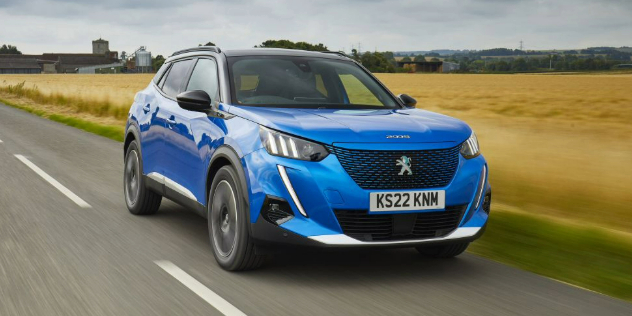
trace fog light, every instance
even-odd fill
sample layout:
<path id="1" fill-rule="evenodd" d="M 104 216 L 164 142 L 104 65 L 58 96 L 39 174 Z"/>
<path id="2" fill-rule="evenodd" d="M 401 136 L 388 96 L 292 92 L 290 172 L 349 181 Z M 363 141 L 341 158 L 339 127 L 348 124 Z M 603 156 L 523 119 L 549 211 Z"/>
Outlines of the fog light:
<path id="1" fill-rule="evenodd" d="M 290 206 L 286 200 L 277 197 L 267 196 L 262 207 L 261 214 L 265 220 L 271 223 L 276 225 L 280 225 L 290 220 L 295 216 Z"/>
<path id="2" fill-rule="evenodd" d="M 486 194 L 483 201 L 482 209 L 488 214 L 490 213 L 491 205 L 491 190 L 486 193 Z"/>

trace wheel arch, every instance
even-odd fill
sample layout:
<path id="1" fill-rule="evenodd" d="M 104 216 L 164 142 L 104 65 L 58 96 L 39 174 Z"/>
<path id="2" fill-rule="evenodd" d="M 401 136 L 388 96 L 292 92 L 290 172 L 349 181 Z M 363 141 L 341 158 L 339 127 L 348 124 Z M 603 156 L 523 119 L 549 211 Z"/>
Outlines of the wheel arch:
<path id="1" fill-rule="evenodd" d="M 124 138 L 123 158 L 125 159 L 125 156 L 128 148 L 132 141 L 136 140 L 138 143 L 138 149 L 141 156 L 142 158 L 142 151 L 140 141 L 140 134 L 138 131 L 138 129 L 135 124 L 130 124 Z"/>
<path id="2" fill-rule="evenodd" d="M 209 196 L 209 192 L 214 178 L 218 170 L 224 166 L 229 165 L 233 167 L 237 173 L 240 187 L 241 186 L 243 194 L 243 201 L 247 210 L 248 222 L 250 222 L 250 212 L 249 193 L 247 180 L 244 168 L 236 151 L 228 145 L 223 145 L 216 149 L 212 157 L 211 158 L 207 172 L 205 191 L 205 203 L 208 204 Z"/>

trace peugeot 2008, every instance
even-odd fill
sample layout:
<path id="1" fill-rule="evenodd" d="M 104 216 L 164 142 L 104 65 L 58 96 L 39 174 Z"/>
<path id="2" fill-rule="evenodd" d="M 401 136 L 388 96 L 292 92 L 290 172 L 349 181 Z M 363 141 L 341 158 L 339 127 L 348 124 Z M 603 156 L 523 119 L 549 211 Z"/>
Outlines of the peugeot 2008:
<path id="1" fill-rule="evenodd" d="M 148 87 L 137 94 L 128 116 L 124 145 L 124 195 L 129 212 L 138 215 L 155 214 L 164 196 L 206 217 L 213 254 L 220 266 L 228 270 L 252 269 L 261 265 L 268 248 L 281 245 L 333 247 L 415 247 L 422 255 L 445 258 L 459 255 L 484 231 L 490 208 L 491 194 L 486 161 L 480 153 L 477 138 L 469 126 L 457 119 L 415 108 L 416 101 L 408 95 L 395 96 L 364 67 L 341 53 L 272 49 L 258 49 L 223 51 L 216 47 L 201 47 L 175 52 L 161 67 Z"/>

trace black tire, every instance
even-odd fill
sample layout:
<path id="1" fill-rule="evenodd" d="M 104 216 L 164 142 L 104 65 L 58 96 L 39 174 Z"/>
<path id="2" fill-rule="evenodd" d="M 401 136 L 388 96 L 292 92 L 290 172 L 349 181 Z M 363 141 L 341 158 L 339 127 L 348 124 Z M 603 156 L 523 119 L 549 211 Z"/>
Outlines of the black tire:
<path id="1" fill-rule="evenodd" d="M 469 242 L 460 242 L 462 243 L 446 244 L 446 245 L 423 247 L 424 246 L 416 247 L 417 251 L 421 254 L 428 257 L 439 258 L 452 258 L 457 256 L 463 253 L 469 246 Z"/>
<path id="2" fill-rule="evenodd" d="M 161 204 L 162 196 L 146 188 L 143 176 L 143 162 L 136 141 L 132 141 L 127 149 L 125 157 L 124 178 L 124 193 L 126 204 L 131 214 L 138 215 L 150 215 L 157 212 Z"/>
<path id="3" fill-rule="evenodd" d="M 256 269 L 263 264 L 265 256 L 257 255 L 249 231 L 249 217 L 245 206 L 244 193 L 239 182 L 239 178 L 233 166 L 228 165 L 219 169 L 214 178 L 209 193 L 209 199 L 207 204 L 209 236 L 215 258 L 222 268 L 229 271 L 235 271 Z"/>

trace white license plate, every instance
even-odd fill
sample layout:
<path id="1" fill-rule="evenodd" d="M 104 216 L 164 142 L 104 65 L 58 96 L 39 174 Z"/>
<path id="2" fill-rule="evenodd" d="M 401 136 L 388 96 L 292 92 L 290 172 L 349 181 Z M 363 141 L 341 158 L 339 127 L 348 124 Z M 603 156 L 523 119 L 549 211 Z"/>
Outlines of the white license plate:
<path id="1" fill-rule="evenodd" d="M 440 209 L 445 209 L 445 190 L 436 190 L 434 191 L 413 191 L 391 192 L 376 192 L 370 193 L 370 212 L 382 212 L 405 211 L 419 210 Z"/>

